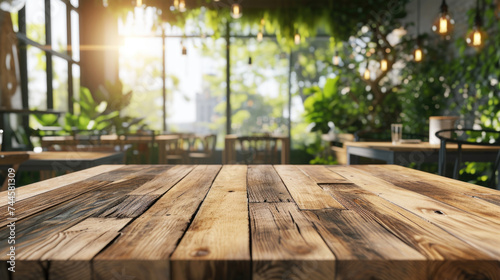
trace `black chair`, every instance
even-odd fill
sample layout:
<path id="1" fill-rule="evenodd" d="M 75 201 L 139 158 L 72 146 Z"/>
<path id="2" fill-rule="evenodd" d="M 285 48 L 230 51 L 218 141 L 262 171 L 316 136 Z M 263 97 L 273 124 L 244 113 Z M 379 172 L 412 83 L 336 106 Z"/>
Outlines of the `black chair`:
<path id="1" fill-rule="evenodd" d="M 440 176 L 445 176 L 446 170 L 446 143 L 453 143 L 457 144 L 457 155 L 455 159 L 455 164 L 453 172 L 453 178 L 458 180 L 458 175 L 462 162 L 462 145 L 470 145 L 485 146 L 498 147 L 498 152 L 493 166 L 492 175 L 488 186 L 494 188 L 496 179 L 495 174 L 498 169 L 500 161 L 500 131 L 490 130 L 459 129 L 447 129 L 438 131 L 435 135 L 441 140 L 441 144 L 439 154 L 439 164 L 438 171 Z"/>

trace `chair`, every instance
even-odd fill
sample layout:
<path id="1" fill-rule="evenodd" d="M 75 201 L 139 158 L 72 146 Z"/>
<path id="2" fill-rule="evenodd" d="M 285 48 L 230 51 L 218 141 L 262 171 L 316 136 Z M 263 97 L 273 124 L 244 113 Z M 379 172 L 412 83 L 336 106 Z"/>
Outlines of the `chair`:
<path id="1" fill-rule="evenodd" d="M 488 186 L 493 188 L 495 185 L 495 174 L 498 169 L 500 161 L 500 131 L 490 130 L 459 129 L 458 129 L 447 129 L 438 131 L 435 135 L 441 140 L 441 144 L 439 154 L 439 165 L 438 169 L 439 175 L 444 176 L 446 172 L 447 152 L 446 143 L 457 143 L 457 155 L 455 159 L 455 163 L 453 173 L 453 178 L 458 180 L 458 175 L 462 161 L 462 145 L 472 145 L 483 146 L 498 147 L 497 155 L 493 166 L 492 175 Z"/>
<path id="2" fill-rule="evenodd" d="M 273 137 L 267 136 L 248 136 L 246 137 L 238 137 L 238 140 L 240 148 L 240 162 L 247 164 L 274 164 L 279 163 L 279 159 L 277 145 L 277 139 Z"/>
<path id="3" fill-rule="evenodd" d="M 184 164 L 188 163 L 189 144 L 190 134 L 178 134 L 178 138 L 166 141 L 165 143 L 166 147 L 165 146 L 166 154 L 166 163 Z"/>
<path id="4" fill-rule="evenodd" d="M 188 157 L 190 163 L 215 163 L 215 149 L 217 137 L 214 133 L 209 135 L 195 137 L 190 140 L 190 145 Z"/>
<path id="5" fill-rule="evenodd" d="M 118 137 L 124 141 L 122 142 L 128 144 L 121 149 L 127 149 L 127 146 L 131 146 L 132 158 L 132 163 L 142 163 L 142 155 L 144 155 L 146 163 L 151 163 L 151 159 L 153 158 L 155 139 L 155 135 L 156 135 L 155 131 L 151 130 L 142 130 L 132 134 L 127 134 L 121 135 Z"/>

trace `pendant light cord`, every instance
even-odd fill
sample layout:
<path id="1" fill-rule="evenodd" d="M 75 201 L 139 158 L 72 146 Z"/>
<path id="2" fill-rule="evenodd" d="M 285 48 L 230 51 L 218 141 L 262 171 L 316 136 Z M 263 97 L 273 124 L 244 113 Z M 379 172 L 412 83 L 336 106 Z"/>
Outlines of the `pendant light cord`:
<path id="1" fill-rule="evenodd" d="M 420 32 L 420 0 L 417 0 L 417 38 L 419 38 Z"/>

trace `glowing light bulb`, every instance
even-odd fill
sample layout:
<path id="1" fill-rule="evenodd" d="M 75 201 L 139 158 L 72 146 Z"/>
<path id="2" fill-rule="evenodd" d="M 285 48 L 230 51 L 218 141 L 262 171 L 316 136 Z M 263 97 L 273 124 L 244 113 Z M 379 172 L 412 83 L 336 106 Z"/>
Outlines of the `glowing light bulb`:
<path id="1" fill-rule="evenodd" d="M 432 25 L 432 30 L 436 33 L 444 37 L 446 37 L 453 31 L 454 25 L 454 21 L 451 17 L 451 16 L 448 12 L 448 7 L 446 3 L 446 1 L 442 1 L 442 3 L 440 7 L 440 11 L 439 15 Z"/>
<path id="2" fill-rule="evenodd" d="M 236 19 L 241 17 L 242 15 L 241 6 L 238 4 L 233 4 L 231 7 L 231 17 L 232 17 Z"/>
<path id="3" fill-rule="evenodd" d="M 180 12 L 185 12 L 186 10 L 186 5 L 185 0 L 179 0 L 178 8 Z"/>
<path id="4" fill-rule="evenodd" d="M 296 33 L 294 37 L 294 41 L 296 45 L 300 44 L 301 38 L 300 34 L 298 33 Z"/>
<path id="5" fill-rule="evenodd" d="M 472 45 L 475 46 L 481 46 L 482 44 L 482 40 L 481 33 L 479 31 L 475 31 L 473 35 L 473 40 Z"/>
<path id="6" fill-rule="evenodd" d="M 260 43 L 263 39 L 263 33 L 262 32 L 258 32 L 257 37 L 257 39 Z"/>
<path id="7" fill-rule="evenodd" d="M 388 63 L 387 59 L 382 59 L 380 63 L 380 69 L 385 72 L 386 70 L 387 72 L 388 67 Z"/>
<path id="8" fill-rule="evenodd" d="M 448 23 L 446 18 L 440 17 L 439 22 L 439 31 L 437 31 L 441 34 L 444 34 L 448 32 Z"/>
<path id="9" fill-rule="evenodd" d="M 339 65 L 340 63 L 340 57 L 337 55 L 336 54 L 333 58 L 333 64 L 335 65 Z"/>
<path id="10" fill-rule="evenodd" d="M 142 6 L 142 0 L 136 0 L 136 6 L 138 7 Z"/>
<path id="11" fill-rule="evenodd" d="M 174 0 L 173 4 L 174 8 L 178 10 L 179 8 L 179 0 Z"/>
<path id="12" fill-rule="evenodd" d="M 423 57 L 423 53 L 421 49 L 420 48 L 420 47 L 416 49 L 414 53 L 414 61 L 418 62 L 422 61 Z"/>
<path id="13" fill-rule="evenodd" d="M 370 80 L 371 78 L 371 74 L 369 70 L 370 69 L 366 69 L 363 75 L 363 78 L 366 80 Z"/>

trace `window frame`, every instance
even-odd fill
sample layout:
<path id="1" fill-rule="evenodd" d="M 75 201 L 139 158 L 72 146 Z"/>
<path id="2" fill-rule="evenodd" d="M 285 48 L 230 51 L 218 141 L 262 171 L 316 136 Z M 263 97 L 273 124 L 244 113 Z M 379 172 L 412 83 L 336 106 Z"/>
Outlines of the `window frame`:
<path id="1" fill-rule="evenodd" d="M 80 13 L 79 8 L 72 5 L 70 0 L 56 0 L 63 2 L 66 6 L 66 28 L 67 50 L 63 52 L 56 51 L 52 49 L 52 29 L 51 6 L 51 0 L 44 0 L 45 32 L 45 45 L 39 43 L 27 37 L 26 12 L 26 7 L 23 7 L 18 13 L 18 23 L 19 29 L 16 34 L 19 46 L 19 58 L 21 85 L 22 108 L 30 110 L 29 102 L 28 71 L 28 64 L 27 50 L 28 46 L 34 47 L 44 52 L 46 59 L 46 107 L 48 112 L 54 110 L 53 65 L 53 57 L 55 56 L 66 61 L 68 71 L 67 90 L 67 108 L 70 113 L 74 112 L 73 100 L 74 96 L 73 71 L 73 66 L 77 64 L 80 68 L 80 61 L 73 60 L 72 35 L 72 27 L 71 12 L 75 11 L 80 19 Z"/>

